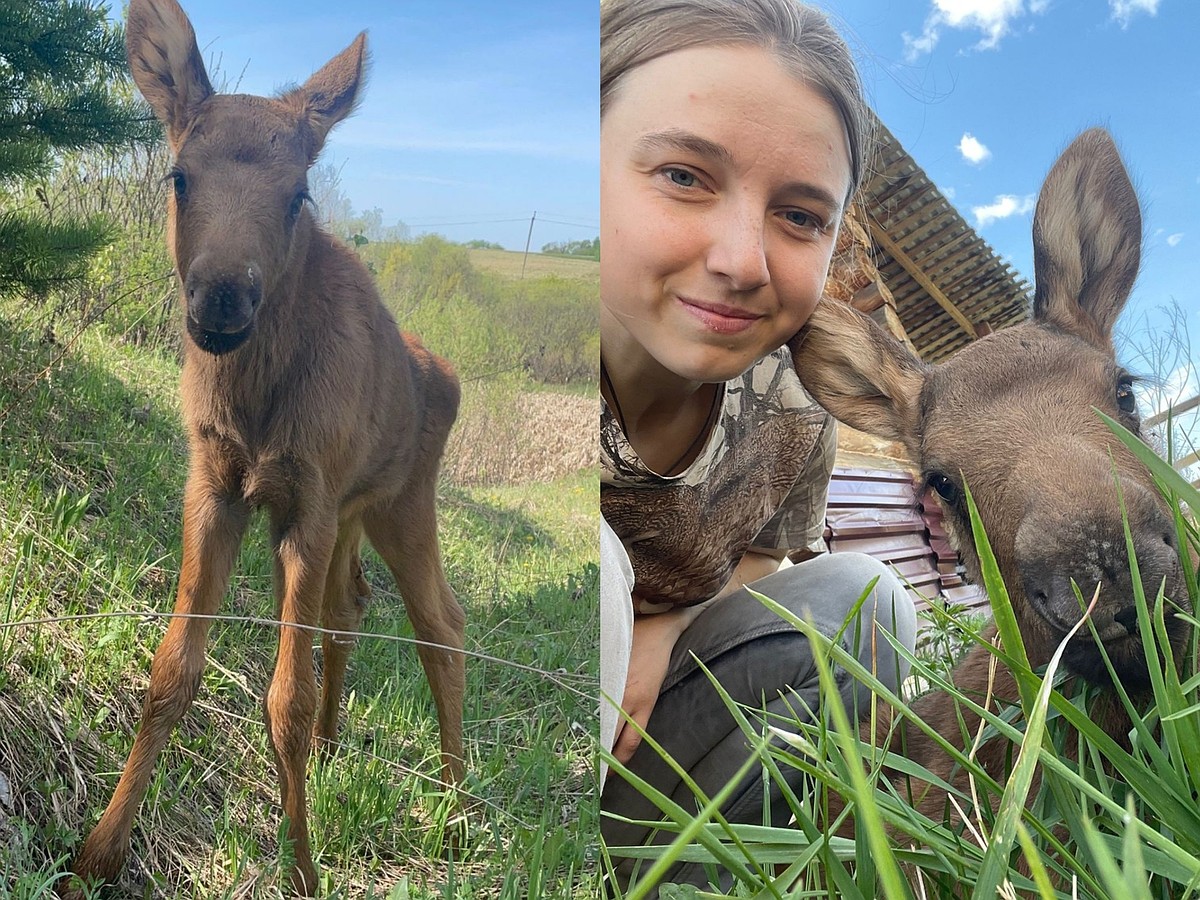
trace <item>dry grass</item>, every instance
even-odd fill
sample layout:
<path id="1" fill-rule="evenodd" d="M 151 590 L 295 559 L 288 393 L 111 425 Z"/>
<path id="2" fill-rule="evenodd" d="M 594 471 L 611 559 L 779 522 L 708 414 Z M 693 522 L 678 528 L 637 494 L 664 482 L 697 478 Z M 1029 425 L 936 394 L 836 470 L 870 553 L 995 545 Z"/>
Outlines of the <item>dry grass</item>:
<path id="1" fill-rule="evenodd" d="M 598 434 L 599 402 L 597 397 L 542 391 L 530 392 L 508 387 L 511 398 L 499 397 L 507 388 L 500 382 L 466 384 L 460 419 L 451 437 L 442 472 L 453 482 L 461 486 L 508 484 L 546 483 L 578 471 L 598 466 Z"/>

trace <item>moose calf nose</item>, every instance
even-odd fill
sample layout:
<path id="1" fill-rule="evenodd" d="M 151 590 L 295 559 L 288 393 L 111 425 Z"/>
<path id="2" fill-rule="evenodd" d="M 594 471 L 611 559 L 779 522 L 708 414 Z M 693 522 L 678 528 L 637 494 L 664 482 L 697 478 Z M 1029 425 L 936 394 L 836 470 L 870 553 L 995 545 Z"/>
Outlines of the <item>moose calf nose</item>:
<path id="1" fill-rule="evenodd" d="M 1114 619 L 1131 634 L 1136 633 L 1138 628 L 1138 616 L 1136 607 L 1131 606 L 1123 609 L 1114 614 Z"/>
<path id="2" fill-rule="evenodd" d="M 218 270 L 199 259 L 190 269 L 185 284 L 188 318 L 204 331 L 221 334 L 236 334 L 248 328 L 262 299 L 262 277 L 257 265 L 252 263 Z"/>

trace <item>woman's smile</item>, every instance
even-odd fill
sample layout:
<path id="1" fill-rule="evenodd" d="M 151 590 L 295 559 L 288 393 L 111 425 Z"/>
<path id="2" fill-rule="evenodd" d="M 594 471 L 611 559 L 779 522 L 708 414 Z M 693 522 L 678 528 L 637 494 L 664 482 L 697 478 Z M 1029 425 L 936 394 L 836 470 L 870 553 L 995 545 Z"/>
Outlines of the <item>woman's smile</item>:
<path id="1" fill-rule="evenodd" d="M 718 334 L 725 335 L 739 334 L 748 330 L 766 316 L 742 308 L 685 297 L 677 298 L 683 309 L 706 328 Z"/>

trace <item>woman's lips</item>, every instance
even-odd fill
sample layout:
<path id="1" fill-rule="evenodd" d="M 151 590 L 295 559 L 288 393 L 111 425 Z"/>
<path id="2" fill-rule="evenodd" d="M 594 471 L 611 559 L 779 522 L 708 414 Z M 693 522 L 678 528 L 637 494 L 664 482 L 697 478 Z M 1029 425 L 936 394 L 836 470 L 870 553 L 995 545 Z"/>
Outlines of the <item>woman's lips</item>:
<path id="1" fill-rule="evenodd" d="M 739 333 L 748 329 L 757 321 L 763 317 L 759 314 L 738 308 L 681 297 L 679 301 L 687 312 L 711 331 L 726 335 Z"/>

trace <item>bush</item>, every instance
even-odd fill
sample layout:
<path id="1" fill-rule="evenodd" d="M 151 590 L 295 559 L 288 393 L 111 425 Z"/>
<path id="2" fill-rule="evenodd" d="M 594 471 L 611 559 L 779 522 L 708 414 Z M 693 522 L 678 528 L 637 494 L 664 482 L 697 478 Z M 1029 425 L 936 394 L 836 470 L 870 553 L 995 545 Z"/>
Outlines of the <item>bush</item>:
<path id="1" fill-rule="evenodd" d="M 599 350 L 598 299 L 593 285 L 547 274 L 537 279 L 502 283 L 497 278 L 494 290 L 500 295 L 496 314 L 517 340 L 525 369 L 533 379 L 546 384 L 598 383 Z"/>
<path id="2" fill-rule="evenodd" d="M 360 251 L 376 270 L 382 294 L 403 328 L 418 332 L 431 348 L 451 359 L 465 379 L 510 371 L 523 371 L 531 380 L 545 384 L 595 384 L 598 380 L 599 345 L 598 300 L 595 284 L 550 275 L 518 280 L 475 270 L 466 247 L 432 235 L 410 243 L 370 244 Z"/>
<path id="3" fill-rule="evenodd" d="M 112 236 L 104 215 L 65 214 L 56 208 L 57 196 L 45 179 L 53 172 L 61 156 L 85 148 L 114 147 L 153 142 L 156 130 L 142 106 L 133 100 L 126 80 L 122 28 L 108 21 L 106 9 L 86 0 L 0 0 L 0 97 L 0 182 L 11 191 L 0 215 L 0 290 L 41 297 L 58 286 L 84 278 L 88 258 Z"/>

